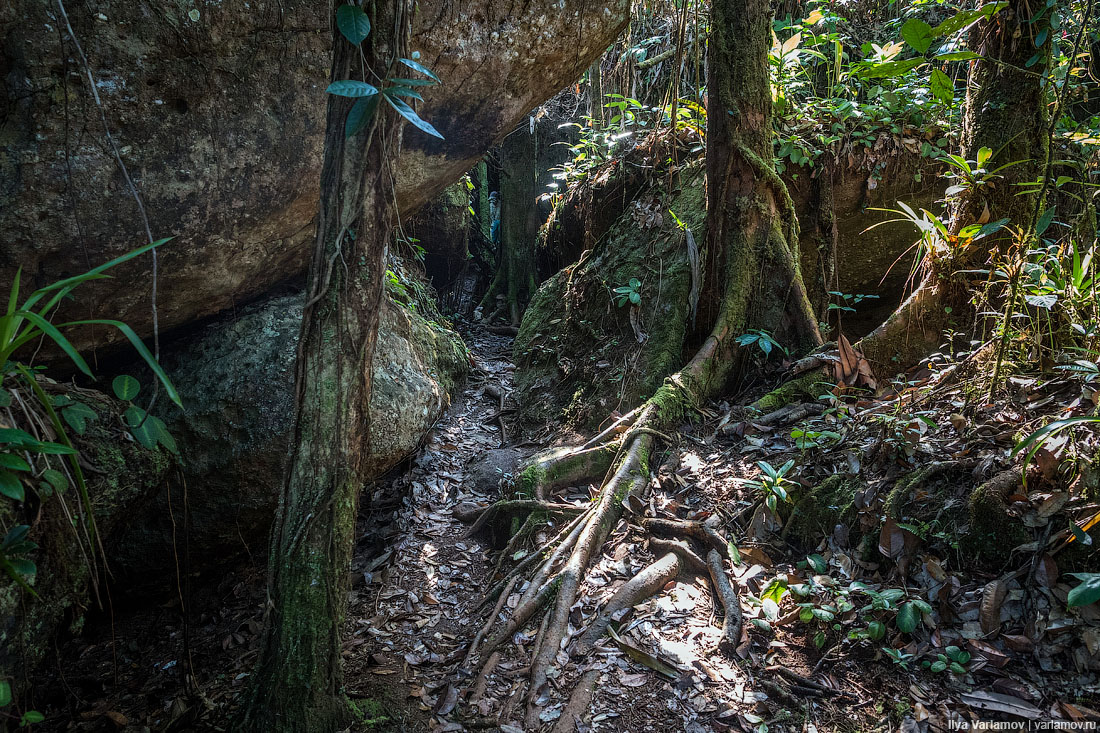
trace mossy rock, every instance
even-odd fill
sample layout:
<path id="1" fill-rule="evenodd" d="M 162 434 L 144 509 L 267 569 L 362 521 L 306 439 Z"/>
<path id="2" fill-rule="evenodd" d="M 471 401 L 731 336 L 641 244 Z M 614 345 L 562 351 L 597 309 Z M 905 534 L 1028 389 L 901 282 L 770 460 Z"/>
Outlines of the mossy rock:
<path id="1" fill-rule="evenodd" d="M 187 508 L 192 566 L 209 573 L 242 556 L 257 564 L 267 555 L 269 530 L 282 486 L 294 423 L 294 370 L 304 297 L 299 291 L 246 307 L 233 317 L 212 323 L 165 352 L 164 365 L 185 400 L 185 411 L 164 404 L 162 415 L 180 446 L 188 488 Z M 371 447 L 365 470 L 374 476 L 383 473 L 414 452 L 464 379 L 470 361 L 465 346 L 436 310 L 431 289 L 394 259 L 389 265 L 401 285 L 399 292 L 389 290 L 382 305 L 373 369 Z M 162 490 L 140 509 L 123 541 L 111 550 L 117 575 L 126 579 L 131 592 L 143 592 L 171 577 L 172 514 L 183 516 L 182 492 Z"/>
<path id="2" fill-rule="evenodd" d="M 84 612 L 95 603 L 92 592 L 92 570 L 69 516 L 79 513 L 80 498 L 74 486 L 57 495 L 39 497 L 28 494 L 28 502 L 21 504 L 0 496 L 0 536 L 20 523 L 31 526 L 28 538 L 40 546 L 27 557 L 35 563 L 38 571 L 30 583 L 38 597 L 32 596 L 0 571 L 0 679 L 10 677 L 17 691 L 51 651 L 56 634 L 67 628 L 76 632 L 82 625 Z M 122 416 L 126 406 L 100 393 L 49 382 L 45 389 L 52 394 L 68 394 L 93 409 L 99 417 L 88 422 L 85 435 L 69 435 L 82 455 L 88 489 L 96 525 L 103 546 L 110 547 L 133 516 L 134 512 L 163 482 L 175 459 L 163 448 L 147 449 L 128 436 Z M 103 558 L 96 555 L 94 562 L 102 577 Z"/>
<path id="3" fill-rule="evenodd" d="M 828 477 L 806 492 L 799 498 L 788 520 L 788 534 L 799 541 L 804 548 L 816 546 L 822 538 L 830 535 L 838 524 L 847 525 L 850 530 L 857 530 L 858 511 L 855 505 L 856 496 L 866 490 L 867 484 L 857 476 L 849 474 L 835 474 Z M 850 536 L 853 542 L 857 541 L 857 536 Z"/>
<path id="4" fill-rule="evenodd" d="M 678 174 L 677 188 L 667 191 L 667 177 L 654 184 L 636 199 L 639 207 L 629 207 L 582 261 L 557 273 L 540 287 L 525 313 L 513 350 L 518 368 L 516 378 L 520 405 L 527 405 L 526 416 L 537 419 L 562 419 L 581 429 L 590 429 L 615 409 L 628 410 L 656 392 L 664 378 L 682 366 L 685 336 L 691 320 L 689 302 L 692 280 L 686 235 L 667 212 L 672 210 L 701 247 L 705 241 L 705 203 L 702 166 L 695 165 Z M 633 278 L 640 282 L 639 326 L 646 338 L 640 344 L 630 320 L 630 305 L 616 305 L 614 289 L 628 285 Z"/>

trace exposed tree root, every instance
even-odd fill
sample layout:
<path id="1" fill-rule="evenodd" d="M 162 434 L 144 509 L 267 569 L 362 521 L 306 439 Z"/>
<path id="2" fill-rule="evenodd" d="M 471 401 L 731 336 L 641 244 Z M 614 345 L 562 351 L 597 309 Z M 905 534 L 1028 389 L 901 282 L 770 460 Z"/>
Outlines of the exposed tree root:
<path id="1" fill-rule="evenodd" d="M 566 486 L 578 484 L 606 474 L 616 455 L 616 447 L 611 445 L 599 445 L 592 447 L 569 447 L 553 449 L 536 455 L 528 466 L 516 477 L 515 490 L 517 495 L 544 499 L 557 489 Z"/>
<path id="2" fill-rule="evenodd" d="M 514 576 L 509 581 L 500 595 L 495 607 L 486 622 L 473 639 L 464 658 L 461 666 L 465 669 L 476 652 L 478 646 L 497 619 L 512 589 L 518 581 L 518 576 Z"/>
<path id="3" fill-rule="evenodd" d="M 523 513 L 543 512 L 546 516 L 561 515 L 573 515 L 584 513 L 585 509 L 574 505 L 548 502 L 535 499 L 514 499 L 498 501 L 482 510 L 474 523 L 466 532 L 467 537 L 474 535 L 482 529 L 493 520 L 503 515 L 508 516 Z"/>
<path id="4" fill-rule="evenodd" d="M 656 535 L 668 537 L 690 537 L 698 540 L 721 553 L 726 553 L 728 544 L 726 540 L 717 531 L 700 521 L 678 520 L 643 518 L 641 522 L 642 527 Z"/>
<path id="5" fill-rule="evenodd" d="M 700 556 L 686 543 L 681 541 L 656 538 L 650 538 L 649 543 L 649 548 L 656 557 L 669 552 L 675 552 L 680 558 L 683 570 L 695 575 L 705 575 L 708 571 L 706 564 Z"/>
<path id="6" fill-rule="evenodd" d="M 583 656 L 590 652 L 603 636 L 609 624 L 621 613 L 655 594 L 678 575 L 681 567 L 680 556 L 674 552 L 668 552 L 635 575 L 616 592 L 593 621 L 586 632 L 578 639 L 572 651 L 573 656 Z"/>
<path id="7" fill-rule="evenodd" d="M 707 566 L 718 598 L 724 608 L 723 638 L 719 645 L 731 654 L 740 642 L 743 618 L 740 606 L 738 594 L 727 576 L 721 554 L 716 549 L 710 549 L 707 554 Z"/>
<path id="8" fill-rule="evenodd" d="M 583 673 L 574 688 L 569 700 L 550 733 L 573 733 L 589 706 L 594 686 L 599 676 L 599 669 L 589 669 Z"/>

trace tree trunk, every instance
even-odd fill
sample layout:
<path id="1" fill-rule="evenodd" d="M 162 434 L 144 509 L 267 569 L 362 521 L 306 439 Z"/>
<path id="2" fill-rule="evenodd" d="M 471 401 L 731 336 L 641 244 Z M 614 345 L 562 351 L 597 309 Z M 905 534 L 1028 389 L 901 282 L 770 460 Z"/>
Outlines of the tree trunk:
<path id="1" fill-rule="evenodd" d="M 500 240 L 498 256 L 498 270 L 483 301 L 483 307 L 489 307 L 497 295 L 505 297 L 504 303 L 512 325 L 518 326 L 523 309 L 535 289 L 535 243 L 538 226 L 538 214 L 536 204 L 536 156 L 535 137 L 530 131 L 528 124 L 524 123 L 504 139 L 500 149 L 501 166 L 500 187 L 501 201 Z"/>
<path id="2" fill-rule="evenodd" d="M 345 140 L 345 121 L 354 100 L 329 95 L 318 229 L 309 272 L 309 298 L 304 313 L 298 354 L 295 439 L 273 533 L 266 622 L 253 681 L 253 693 L 239 730 L 331 733 L 346 722 L 349 710 L 341 691 L 340 641 L 359 492 L 365 478 L 363 467 L 370 436 L 370 369 L 376 338 L 386 250 L 396 219 L 393 163 L 401 149 L 402 123 L 384 102 L 378 105 L 366 128 Z M 357 48 L 334 29 L 332 80 L 384 78 L 408 42 L 413 5 L 405 0 L 379 0 L 364 7 L 373 24 L 370 36 Z"/>
<path id="3" fill-rule="evenodd" d="M 714 324 L 712 332 L 686 370 L 700 370 L 705 394 L 721 388 L 735 367 L 744 365 L 747 354 L 736 348 L 736 337 L 752 327 L 768 331 L 782 344 L 796 350 L 818 344 L 821 340 L 814 314 L 808 300 L 798 261 L 798 225 L 790 195 L 774 169 L 772 143 L 772 106 L 767 57 L 771 41 L 771 15 L 768 0 L 714 0 L 706 68 L 708 77 L 707 184 L 708 232 L 704 286 L 699 310 L 700 322 Z"/>
<path id="4" fill-rule="evenodd" d="M 1042 176 L 1049 144 L 1046 103 L 1041 77 L 1048 67 L 1050 42 L 1037 51 L 1031 39 L 1039 29 L 1030 23 L 1034 10 L 1025 0 L 1010 0 L 1008 7 L 974 27 L 969 46 L 985 58 L 974 61 L 968 79 L 965 105 L 962 156 L 975 161 L 981 147 L 989 148 L 994 154 L 985 167 L 989 170 L 1014 162 L 987 185 L 969 188 L 953 198 L 949 206 L 948 230 L 954 235 L 969 225 L 1009 218 L 1011 227 L 1028 228 L 1035 208 L 1035 195 L 1022 194 L 1020 183 L 1037 180 Z M 950 245 L 946 253 L 932 258 L 920 286 L 891 317 L 858 345 L 872 363 L 898 370 L 913 366 L 939 346 L 947 327 L 966 328 L 971 322 L 969 275 L 957 273 L 987 267 L 992 257 L 1006 252 L 1013 238 L 1008 228 L 966 246 Z M 1027 61 L 1037 53 L 1040 61 L 1026 68 Z M 1044 6 L 1035 5 L 1034 13 Z"/>

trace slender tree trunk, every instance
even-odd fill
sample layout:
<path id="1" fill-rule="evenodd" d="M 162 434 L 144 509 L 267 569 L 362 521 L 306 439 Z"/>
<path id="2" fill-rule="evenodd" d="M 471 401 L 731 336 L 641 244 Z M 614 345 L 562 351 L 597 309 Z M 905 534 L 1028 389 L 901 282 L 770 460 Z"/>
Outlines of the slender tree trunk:
<path id="1" fill-rule="evenodd" d="M 1021 194 L 1026 188 L 1017 184 L 1041 178 L 1049 144 L 1045 92 L 1040 79 L 1048 68 L 1050 41 L 1042 52 L 1034 47 L 1033 38 L 1040 28 L 1029 21 L 1044 6 L 1021 0 L 1009 0 L 1008 7 L 974 27 L 969 46 L 986 58 L 974 61 L 967 82 L 963 132 L 963 157 L 975 161 L 981 148 L 989 148 L 994 154 L 985 167 L 990 171 L 1008 163 L 1015 164 L 1002 170 L 990 184 L 971 188 L 954 197 L 949 207 L 948 231 L 956 234 L 969 225 L 1008 218 L 1012 227 L 1028 228 L 1035 205 L 1035 195 Z M 919 287 L 888 320 L 860 343 L 859 347 L 874 364 L 900 370 L 915 364 L 939 346 L 947 327 L 965 328 L 971 321 L 969 276 L 959 272 L 985 268 L 996 254 L 1004 254 L 1011 242 L 1012 234 L 1007 228 L 966 246 L 950 245 L 955 248 L 934 257 Z M 1025 67 L 1034 54 L 1041 56 L 1038 63 Z"/>
<path id="2" fill-rule="evenodd" d="M 536 151 L 535 137 L 525 124 L 505 138 L 501 147 L 502 170 L 501 179 L 501 266 L 504 279 L 502 283 L 512 324 L 518 326 L 522 310 L 530 296 L 534 279 L 534 250 L 538 224 L 536 203 L 535 176 Z"/>
<path id="3" fill-rule="evenodd" d="M 303 315 L 297 368 L 296 427 L 288 474 L 273 530 L 267 617 L 258 660 L 253 676 L 253 694 L 239 730 L 331 733 L 346 723 L 349 708 L 342 694 L 340 651 L 353 532 L 370 435 L 370 371 L 376 338 L 386 250 L 396 219 L 393 163 L 401 148 L 402 124 L 385 103 L 379 105 L 366 129 L 345 140 L 345 121 L 354 100 L 329 95 L 319 222 L 309 274 L 309 299 Z M 360 47 L 353 46 L 334 29 L 332 80 L 357 79 L 377 83 L 406 44 L 410 30 L 411 4 L 406 0 L 379 0 L 364 7 L 372 23 L 372 32 Z"/>

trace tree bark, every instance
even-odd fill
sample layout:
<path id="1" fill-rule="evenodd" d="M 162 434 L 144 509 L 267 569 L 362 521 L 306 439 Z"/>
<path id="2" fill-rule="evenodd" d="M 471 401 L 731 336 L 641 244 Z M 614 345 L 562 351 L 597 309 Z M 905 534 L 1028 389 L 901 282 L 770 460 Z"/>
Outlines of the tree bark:
<path id="1" fill-rule="evenodd" d="M 715 0 L 712 5 L 711 31 L 707 60 L 708 89 L 707 170 L 708 232 L 704 283 L 699 312 L 699 321 L 715 325 L 687 370 L 698 372 L 707 393 L 720 388 L 736 367 L 745 365 L 746 352 L 736 348 L 736 337 L 752 327 L 768 331 L 781 343 L 796 351 L 822 342 L 800 270 L 797 253 L 798 224 L 791 197 L 774 169 L 772 145 L 772 106 L 767 58 L 771 40 L 771 15 L 768 0 Z"/>
<path id="2" fill-rule="evenodd" d="M 368 126 L 346 140 L 344 125 L 354 100 L 329 95 L 319 221 L 309 273 L 309 299 L 304 311 L 297 367 L 295 437 L 286 480 L 273 531 L 266 621 L 250 701 L 239 730 L 331 733 L 346 722 L 349 710 L 341 691 L 340 642 L 355 521 L 370 435 L 370 369 L 376 338 L 386 250 L 397 216 L 394 192 L 394 161 L 401 150 L 402 122 L 381 99 Z M 357 79 L 377 82 L 403 53 L 411 30 L 412 3 L 407 0 L 377 0 L 364 6 L 373 26 L 369 36 L 358 48 L 333 29 L 332 80 Z"/>
<path id="3" fill-rule="evenodd" d="M 973 161 L 983 146 L 994 152 L 986 168 L 990 171 L 1008 163 L 1016 163 L 998 173 L 1002 177 L 982 186 L 969 188 L 951 200 L 947 228 L 954 235 L 969 225 L 1008 218 L 1013 227 L 1028 228 L 1035 206 L 1035 194 L 1022 194 L 1020 184 L 1041 178 L 1049 144 L 1046 101 L 1041 82 L 1049 63 L 1049 40 L 1043 52 L 1035 49 L 1032 38 L 1038 30 L 1030 21 L 1042 6 L 1030 6 L 1026 0 L 1010 0 L 1008 7 L 976 25 L 970 40 L 970 48 L 984 57 L 974 61 L 968 78 L 964 115 L 962 156 Z M 1007 251 L 1013 236 L 1007 228 L 965 246 L 950 244 L 953 249 L 932 258 L 919 287 L 892 316 L 857 346 L 873 364 L 899 370 L 912 366 L 940 346 L 944 330 L 951 326 L 964 327 L 970 323 L 970 278 L 959 271 L 986 268 L 992 258 Z M 1038 52 L 1040 60 L 1027 69 L 1026 62 Z"/>

